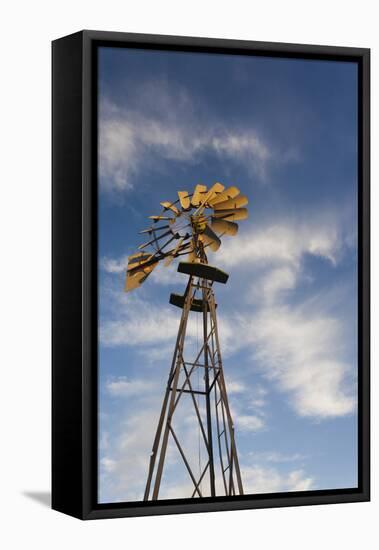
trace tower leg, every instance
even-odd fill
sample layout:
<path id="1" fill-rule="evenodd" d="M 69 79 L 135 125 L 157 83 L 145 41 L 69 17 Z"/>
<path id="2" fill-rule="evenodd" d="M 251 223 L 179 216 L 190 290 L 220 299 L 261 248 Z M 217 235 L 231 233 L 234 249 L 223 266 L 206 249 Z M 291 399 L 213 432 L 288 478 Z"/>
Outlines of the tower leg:
<path id="1" fill-rule="evenodd" d="M 192 276 L 188 282 L 186 299 L 181 318 L 172 362 L 166 389 L 163 403 L 150 458 L 148 476 L 144 496 L 144 500 L 149 500 L 150 490 L 157 456 L 160 442 L 163 425 L 172 386 L 175 378 L 177 383 L 179 372 L 178 364 L 180 359 L 179 350 L 182 349 L 188 320 L 188 316 L 191 306 L 192 284 Z M 161 448 L 160 461 L 162 464 L 158 471 L 160 471 L 159 480 L 157 484 L 157 472 L 156 480 L 154 485 L 153 498 L 155 493 L 155 500 L 158 495 L 163 466 L 164 457 L 161 462 L 162 452 Z M 171 395 L 170 406 L 176 397 Z M 166 437 L 166 444 L 164 450 L 165 455 L 167 444 L 168 434 Z M 165 428 L 165 436 L 167 430 Z"/>
<path id="2" fill-rule="evenodd" d="M 208 333 L 208 313 L 209 305 L 208 307 L 207 280 L 202 281 L 203 288 L 202 292 L 203 296 L 203 329 L 204 351 L 204 367 L 205 393 L 207 425 L 208 441 L 210 487 L 211 496 L 215 496 L 216 492 L 215 487 L 215 478 L 214 463 L 213 450 L 212 427 L 211 402 L 210 401 L 209 363 L 208 358 L 209 354 Z"/>
<path id="3" fill-rule="evenodd" d="M 215 345 L 217 357 L 218 369 L 218 373 L 216 382 L 218 386 L 220 394 L 220 399 L 222 402 L 224 419 L 226 416 L 226 422 L 227 426 L 225 426 L 225 418 L 224 421 L 224 432 L 226 435 L 226 428 L 228 428 L 230 443 L 230 451 L 227 450 L 229 446 L 226 438 L 226 447 L 229 464 L 229 484 L 228 493 L 231 494 L 233 487 L 233 467 L 235 472 L 239 494 L 243 495 L 243 488 L 235 439 L 234 432 L 234 426 L 229 406 L 222 364 L 222 360 L 219 339 L 214 294 L 211 292 L 208 300 L 213 327 L 213 336 L 215 341 Z M 220 446 L 220 437 L 218 441 Z"/>

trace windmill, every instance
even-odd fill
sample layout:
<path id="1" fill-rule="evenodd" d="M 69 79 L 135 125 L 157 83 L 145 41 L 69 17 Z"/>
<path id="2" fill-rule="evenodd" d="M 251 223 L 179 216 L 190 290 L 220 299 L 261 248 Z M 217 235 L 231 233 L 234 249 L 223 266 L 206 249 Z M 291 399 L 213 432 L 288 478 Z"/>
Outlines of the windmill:
<path id="1" fill-rule="evenodd" d="M 148 241 L 141 245 L 138 252 L 128 257 L 125 291 L 129 292 L 139 287 L 162 260 L 166 267 L 176 258 L 187 256 L 186 261 L 180 261 L 176 270 L 189 278 L 183 295 L 170 294 L 170 303 L 182 309 L 174 352 L 150 458 L 144 500 L 158 500 L 169 440 L 176 448 L 191 481 L 190 497 L 196 497 L 243 494 L 243 490 L 235 438 L 234 427 L 229 405 L 223 369 L 217 321 L 214 283 L 226 283 L 229 275 L 208 263 L 207 251 L 218 251 L 223 236 L 235 236 L 239 228 L 236 222 L 247 218 L 247 200 L 234 185 L 227 188 L 219 182 L 209 188 L 199 183 L 191 194 L 186 191 L 178 191 L 178 200 L 161 202 L 162 210 L 159 215 L 150 216 L 151 226 L 140 233 L 148 235 Z M 199 435 L 199 458 L 201 440 L 203 459 L 196 472 L 189 453 L 185 450 L 176 429 L 175 420 L 184 396 L 192 402 L 195 421 Z M 190 359 L 187 355 L 188 323 L 191 313 L 202 320 L 202 343 Z"/>

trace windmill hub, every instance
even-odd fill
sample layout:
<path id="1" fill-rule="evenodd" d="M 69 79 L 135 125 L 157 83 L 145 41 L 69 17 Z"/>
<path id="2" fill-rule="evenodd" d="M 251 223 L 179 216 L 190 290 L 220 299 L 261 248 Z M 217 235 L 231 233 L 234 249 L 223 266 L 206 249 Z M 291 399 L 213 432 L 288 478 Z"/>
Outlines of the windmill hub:
<path id="1" fill-rule="evenodd" d="M 206 230 L 207 224 L 207 217 L 203 214 L 199 214 L 191 216 L 191 224 L 192 228 L 196 235 L 197 234 L 202 234 Z"/>

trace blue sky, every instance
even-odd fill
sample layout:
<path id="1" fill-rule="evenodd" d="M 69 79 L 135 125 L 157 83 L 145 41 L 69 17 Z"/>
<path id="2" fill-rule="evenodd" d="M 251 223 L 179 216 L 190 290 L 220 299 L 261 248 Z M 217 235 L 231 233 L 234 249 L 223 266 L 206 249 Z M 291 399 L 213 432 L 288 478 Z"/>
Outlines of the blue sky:
<path id="1" fill-rule="evenodd" d="M 236 430 L 241 469 L 246 493 L 354 487 L 357 483 L 356 392 L 357 359 L 356 294 L 357 279 L 356 218 L 357 171 L 357 69 L 352 63 L 101 48 L 99 54 L 99 399 L 99 502 L 142 500 L 148 461 L 181 311 L 167 303 L 171 292 L 182 293 L 186 282 L 173 263 L 170 268 L 158 267 L 140 289 L 126 295 L 123 291 L 127 258 L 143 241 L 138 232 L 148 226 L 147 216 L 160 213 L 160 200 L 175 200 L 177 189 L 192 190 L 197 183 L 237 185 L 249 199 L 249 219 L 241 223 L 237 237 L 223 239 L 222 247 L 209 261 L 230 274 L 228 285 L 217 287 L 218 312 L 225 373 Z M 161 497 L 188 497 L 188 479 L 173 449 L 169 450 Z M 197 328 L 194 320 L 188 339 L 196 346 Z M 186 412 L 178 420 L 186 431 Z M 192 436 L 187 428 L 186 441 L 190 447 Z"/>

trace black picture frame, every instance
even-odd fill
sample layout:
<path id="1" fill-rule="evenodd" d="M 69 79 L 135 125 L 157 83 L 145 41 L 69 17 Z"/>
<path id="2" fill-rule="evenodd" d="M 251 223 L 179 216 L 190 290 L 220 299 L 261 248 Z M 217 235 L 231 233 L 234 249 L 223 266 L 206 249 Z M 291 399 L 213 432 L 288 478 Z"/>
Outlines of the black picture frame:
<path id="1" fill-rule="evenodd" d="M 370 184 L 370 49 L 291 44 L 94 31 L 85 30 L 56 40 L 52 44 L 52 136 L 53 230 L 52 355 L 52 508 L 81 519 L 89 519 L 289 506 L 366 501 L 370 499 Z M 102 45 L 136 48 L 332 60 L 353 61 L 358 64 L 359 85 L 358 128 L 358 178 L 359 184 L 358 213 L 358 290 L 359 294 L 358 361 L 358 461 L 359 481 L 358 488 L 210 498 L 130 503 L 97 504 L 97 165 L 96 157 L 97 147 L 97 48 Z"/>

